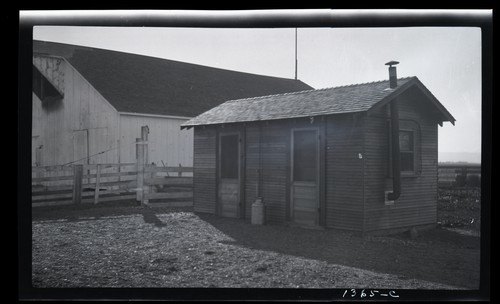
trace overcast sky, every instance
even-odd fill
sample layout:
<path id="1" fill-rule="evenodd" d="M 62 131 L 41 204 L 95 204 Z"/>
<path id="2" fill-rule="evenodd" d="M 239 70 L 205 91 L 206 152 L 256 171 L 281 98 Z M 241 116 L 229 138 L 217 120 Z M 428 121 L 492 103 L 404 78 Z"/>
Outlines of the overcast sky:
<path id="1" fill-rule="evenodd" d="M 479 162 L 481 149 L 481 28 L 465 27 L 410 27 L 406 28 L 298 28 L 298 78 L 316 89 L 388 79 L 386 62 L 393 60 L 399 61 L 397 77 L 417 76 L 457 120 L 455 127 L 447 122 L 439 130 L 439 141 L 440 161 L 459 160 Z M 36 26 L 33 33 L 34 39 L 95 47 L 140 54 L 250 73 L 289 78 L 295 78 L 295 28 L 265 29 L 164 28 L 99 27 Z M 468 159 L 454 159 L 441 152 L 467 152 L 476 154 L 462 157 Z"/>

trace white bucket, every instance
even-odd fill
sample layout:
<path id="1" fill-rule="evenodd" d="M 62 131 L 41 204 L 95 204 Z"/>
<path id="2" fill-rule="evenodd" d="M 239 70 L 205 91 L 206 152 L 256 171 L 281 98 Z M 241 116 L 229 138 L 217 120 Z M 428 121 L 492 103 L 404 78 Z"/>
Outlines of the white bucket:
<path id="1" fill-rule="evenodd" d="M 257 198 L 253 204 L 252 203 L 252 208 L 251 223 L 257 225 L 263 225 L 264 223 L 264 205 L 261 198 Z"/>

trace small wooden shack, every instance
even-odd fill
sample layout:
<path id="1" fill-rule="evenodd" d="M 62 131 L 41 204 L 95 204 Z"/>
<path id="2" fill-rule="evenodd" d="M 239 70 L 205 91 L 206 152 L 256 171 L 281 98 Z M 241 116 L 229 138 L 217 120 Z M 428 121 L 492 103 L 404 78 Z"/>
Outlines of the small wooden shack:
<path id="1" fill-rule="evenodd" d="M 194 211 L 250 220 L 252 204 L 259 198 L 263 200 L 265 207 L 265 221 L 272 224 L 287 223 L 294 225 L 334 228 L 364 232 L 371 232 L 432 225 L 437 222 L 438 126 L 448 121 L 454 124 L 455 119 L 421 82 L 417 77 L 397 79 L 394 65 L 398 62 L 391 62 L 389 80 L 261 97 L 228 101 L 182 124 L 182 128 L 194 128 Z"/>

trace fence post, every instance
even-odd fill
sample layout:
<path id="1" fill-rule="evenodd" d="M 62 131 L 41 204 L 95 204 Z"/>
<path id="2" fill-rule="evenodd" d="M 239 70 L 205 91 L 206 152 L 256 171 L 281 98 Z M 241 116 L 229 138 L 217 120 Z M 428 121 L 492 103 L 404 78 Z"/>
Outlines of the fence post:
<path id="1" fill-rule="evenodd" d="M 137 175 L 137 184 L 136 201 L 142 202 L 142 193 L 144 177 L 143 153 L 142 144 L 141 138 L 136 138 L 136 144 L 137 150 L 136 148 L 137 156 L 136 163 Z"/>
<path id="2" fill-rule="evenodd" d="M 137 186 L 138 190 L 137 193 L 136 200 L 141 202 L 141 205 L 147 204 L 149 202 L 146 200 L 144 200 L 145 188 L 146 186 L 144 182 L 145 172 L 145 167 L 148 162 L 148 138 L 149 130 L 148 126 L 141 126 L 141 138 L 137 138 L 136 142 L 138 146 L 137 149 Z"/>
<path id="3" fill-rule="evenodd" d="M 144 160 L 143 164 L 148 164 L 148 140 L 149 128 L 147 125 L 141 127 L 141 138 L 143 142 L 144 146 L 143 147 L 143 156 Z"/>
<path id="4" fill-rule="evenodd" d="M 141 205 L 146 206 L 147 206 L 149 202 L 148 195 L 150 193 L 149 189 L 149 185 L 146 181 L 145 177 L 149 176 L 150 174 L 146 172 L 147 170 L 148 165 L 144 165 L 143 178 L 144 181 L 143 184 L 141 199 Z"/>
<path id="5" fill-rule="evenodd" d="M 144 182 L 144 179 L 150 175 L 146 171 L 148 164 L 148 140 L 149 128 L 146 124 L 146 126 L 141 126 L 141 131 L 142 147 L 143 151 L 142 155 L 143 159 L 143 185 L 142 190 L 141 205 L 147 205 L 148 201 L 147 194 L 150 192 L 148 183 Z"/>
<path id="6" fill-rule="evenodd" d="M 76 204 L 80 204 L 81 202 L 82 187 L 83 169 L 83 165 L 79 164 L 81 165 L 74 165 L 73 168 L 73 203 Z"/>
<path id="7" fill-rule="evenodd" d="M 100 181 L 101 168 L 100 164 L 97 164 L 96 171 L 96 182 L 95 187 L 94 200 L 94 204 L 98 204 L 99 197 L 99 193 Z"/>

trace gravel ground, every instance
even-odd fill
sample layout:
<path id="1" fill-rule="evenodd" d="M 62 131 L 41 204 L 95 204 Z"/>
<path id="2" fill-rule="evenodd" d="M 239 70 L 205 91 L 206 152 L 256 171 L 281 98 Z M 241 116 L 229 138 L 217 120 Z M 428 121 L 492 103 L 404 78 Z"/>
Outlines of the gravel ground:
<path id="1" fill-rule="evenodd" d="M 436 289 L 456 289 L 453 286 L 370 271 L 268 250 L 261 250 L 240 245 L 230 236 L 192 212 L 176 211 L 161 213 L 143 209 L 140 213 L 112 216 L 85 216 L 85 212 L 79 212 L 80 216 L 61 219 L 34 219 L 32 223 L 32 282 L 34 287 L 184 287 L 321 288 Z M 407 242 L 399 239 L 391 239 L 395 242 Z"/>

